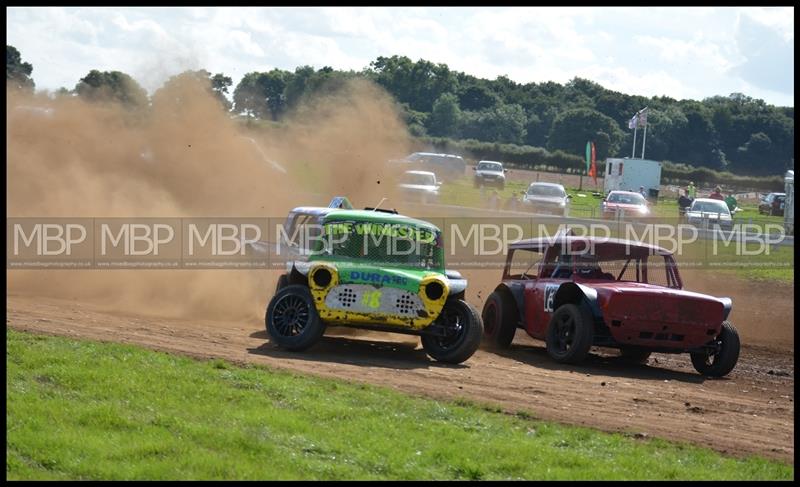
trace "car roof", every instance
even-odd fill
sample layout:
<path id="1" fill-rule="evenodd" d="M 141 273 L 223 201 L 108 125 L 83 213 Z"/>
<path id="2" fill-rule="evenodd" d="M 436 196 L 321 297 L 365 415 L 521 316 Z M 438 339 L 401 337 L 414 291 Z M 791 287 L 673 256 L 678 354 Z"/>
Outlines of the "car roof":
<path id="1" fill-rule="evenodd" d="M 462 156 L 450 154 L 441 153 L 421 152 L 415 152 L 410 155 L 434 156 L 439 157 L 463 158 L 462 157 Z"/>
<path id="2" fill-rule="evenodd" d="M 413 174 L 430 175 L 435 177 L 435 173 L 428 171 L 410 170 L 403 173 L 408 174 Z"/>
<path id="3" fill-rule="evenodd" d="M 637 195 L 641 196 L 641 193 L 636 192 L 632 191 L 614 190 L 613 190 L 609 192 L 609 195 L 613 193 L 616 194 L 620 194 Z"/>
<path id="4" fill-rule="evenodd" d="M 435 225 L 429 222 L 398 214 L 369 210 L 333 209 L 335 210 L 325 214 L 323 223 L 338 221 L 348 221 L 352 220 L 367 221 L 378 223 L 404 224 L 412 226 L 424 228 L 438 232 L 439 228 Z"/>
<path id="5" fill-rule="evenodd" d="M 502 162 L 496 161 L 486 160 L 482 160 L 478 162 L 478 164 L 485 163 L 489 163 L 502 165 Z"/>
<path id="6" fill-rule="evenodd" d="M 558 187 L 564 189 L 564 186 L 560 184 L 556 183 L 540 182 L 533 182 L 528 186 L 543 186 Z"/>
<path id="7" fill-rule="evenodd" d="M 712 198 L 697 198 L 692 201 L 694 202 L 715 202 L 723 204 L 725 204 L 724 201 Z"/>
<path id="8" fill-rule="evenodd" d="M 624 239 L 612 238 L 605 238 L 581 236 L 558 236 L 527 239 L 515 242 L 509 245 L 509 250 L 516 249 L 520 249 L 543 250 L 556 244 L 594 244 L 595 248 L 602 246 L 614 247 L 615 246 L 624 246 L 646 250 L 655 254 L 662 255 L 672 255 L 672 252 L 659 246 Z"/>

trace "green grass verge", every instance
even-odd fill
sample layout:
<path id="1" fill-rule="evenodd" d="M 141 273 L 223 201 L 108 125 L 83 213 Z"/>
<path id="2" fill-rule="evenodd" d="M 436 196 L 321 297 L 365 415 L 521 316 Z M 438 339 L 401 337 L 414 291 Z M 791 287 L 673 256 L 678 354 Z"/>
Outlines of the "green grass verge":
<path id="1" fill-rule="evenodd" d="M 653 439 L 645 440 L 532 420 L 528 414 L 509 415 L 465 401 L 446 402 L 412 397 L 384 388 L 309 377 L 254 366 L 239 367 L 220 360 L 200 361 L 136 347 L 36 335 L 7 330 L 7 479 L 577 479 L 792 479 L 793 465 L 757 458 L 728 459 L 710 450 Z"/>

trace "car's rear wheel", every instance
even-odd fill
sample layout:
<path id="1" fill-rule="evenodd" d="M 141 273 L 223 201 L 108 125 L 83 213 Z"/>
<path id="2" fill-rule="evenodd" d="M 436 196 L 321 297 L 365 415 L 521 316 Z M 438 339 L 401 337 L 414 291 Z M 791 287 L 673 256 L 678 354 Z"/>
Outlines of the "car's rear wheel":
<path id="1" fill-rule="evenodd" d="M 594 330 L 593 316 L 587 307 L 574 304 L 564 304 L 554 312 L 548 326 L 546 337 L 546 350 L 553 360 L 560 363 L 578 363 L 585 359 L 592 345 Z"/>
<path id="2" fill-rule="evenodd" d="M 620 355 L 621 359 L 627 362 L 632 363 L 641 364 L 645 364 L 649 358 L 652 352 L 646 349 L 638 347 L 622 347 L 620 350 Z"/>
<path id="3" fill-rule="evenodd" d="M 457 364 L 466 360 L 472 356 L 479 346 L 483 330 L 481 319 L 476 309 L 468 303 L 460 299 L 452 299 L 447 301 L 435 323 L 443 327 L 447 335 L 443 336 L 428 334 L 424 334 L 421 338 L 422 345 L 427 354 L 438 361 Z"/>
<path id="4" fill-rule="evenodd" d="M 506 291 L 494 291 L 489 296 L 483 308 L 482 314 L 484 333 L 484 338 L 491 346 L 503 349 L 508 348 L 513 340 L 519 319 L 517 308 L 512 296 Z"/>
<path id="5" fill-rule="evenodd" d="M 726 375 L 731 372 L 737 363 L 740 351 L 740 340 L 738 332 L 732 323 L 724 320 L 720 334 L 715 339 L 715 346 L 716 350 L 692 353 L 690 354 L 692 363 L 696 370 L 701 374 L 714 377 L 721 377 Z"/>
<path id="6" fill-rule="evenodd" d="M 288 285 L 277 292 L 270 302 L 266 312 L 265 321 L 267 331 L 272 341 L 281 347 L 293 351 L 301 351 L 308 348 L 318 341 L 324 332 L 325 326 L 320 319 L 316 309 L 309 288 L 303 285 Z"/>

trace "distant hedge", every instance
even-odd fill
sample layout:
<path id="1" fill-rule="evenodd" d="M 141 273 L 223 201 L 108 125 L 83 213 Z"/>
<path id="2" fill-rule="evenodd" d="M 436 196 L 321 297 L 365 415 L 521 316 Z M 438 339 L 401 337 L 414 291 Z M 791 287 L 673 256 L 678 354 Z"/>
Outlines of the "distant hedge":
<path id="1" fill-rule="evenodd" d="M 458 140 L 439 137 L 417 137 L 419 151 L 428 151 L 457 154 L 474 161 L 485 160 L 494 160 L 506 163 L 509 167 L 516 168 L 557 172 L 570 172 L 585 168 L 585 160 L 580 157 L 558 150 L 552 152 L 540 147 L 523 145 L 483 142 L 473 139 Z"/>
<path id="2" fill-rule="evenodd" d="M 725 171 L 721 172 L 702 167 L 695 167 L 682 164 L 676 164 L 669 161 L 662 161 L 662 183 L 685 184 L 691 181 L 698 185 L 703 185 L 707 186 L 718 185 L 740 189 L 747 189 L 763 191 L 781 191 L 785 188 L 783 176 L 769 176 L 765 177 L 741 176 Z"/>
<path id="3" fill-rule="evenodd" d="M 484 142 L 473 139 L 458 140 L 440 137 L 417 137 L 416 150 L 456 154 L 476 162 L 480 160 L 494 160 L 499 161 L 512 168 L 564 173 L 573 173 L 585 170 L 585 158 L 558 150 L 552 152 L 540 147 L 521 145 Z M 722 172 L 702 167 L 697 167 L 662 160 L 662 184 L 676 184 L 683 185 L 691 181 L 700 186 L 720 185 L 745 190 L 768 191 L 781 191 L 784 187 L 783 176 L 756 177 L 752 176 L 740 176 L 726 171 Z M 605 166 L 598 161 L 598 175 L 602 177 Z"/>

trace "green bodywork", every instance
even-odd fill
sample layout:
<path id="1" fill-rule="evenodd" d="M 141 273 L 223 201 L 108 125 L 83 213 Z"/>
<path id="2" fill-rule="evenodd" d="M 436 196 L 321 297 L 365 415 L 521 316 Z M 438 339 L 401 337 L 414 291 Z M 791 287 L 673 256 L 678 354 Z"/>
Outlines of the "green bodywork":
<path id="1" fill-rule="evenodd" d="M 327 262 L 337 267 L 341 284 L 369 284 L 381 287 L 393 287 L 417 293 L 421 279 L 432 274 L 445 274 L 443 252 L 441 241 L 441 230 L 428 222 L 404 216 L 364 210 L 342 210 L 329 213 L 320 219 L 326 239 L 325 244 L 331 245 L 330 251 L 322 251 L 324 243 L 320 242 L 308 262 Z M 396 248 L 392 249 L 392 240 L 393 236 Z"/>

